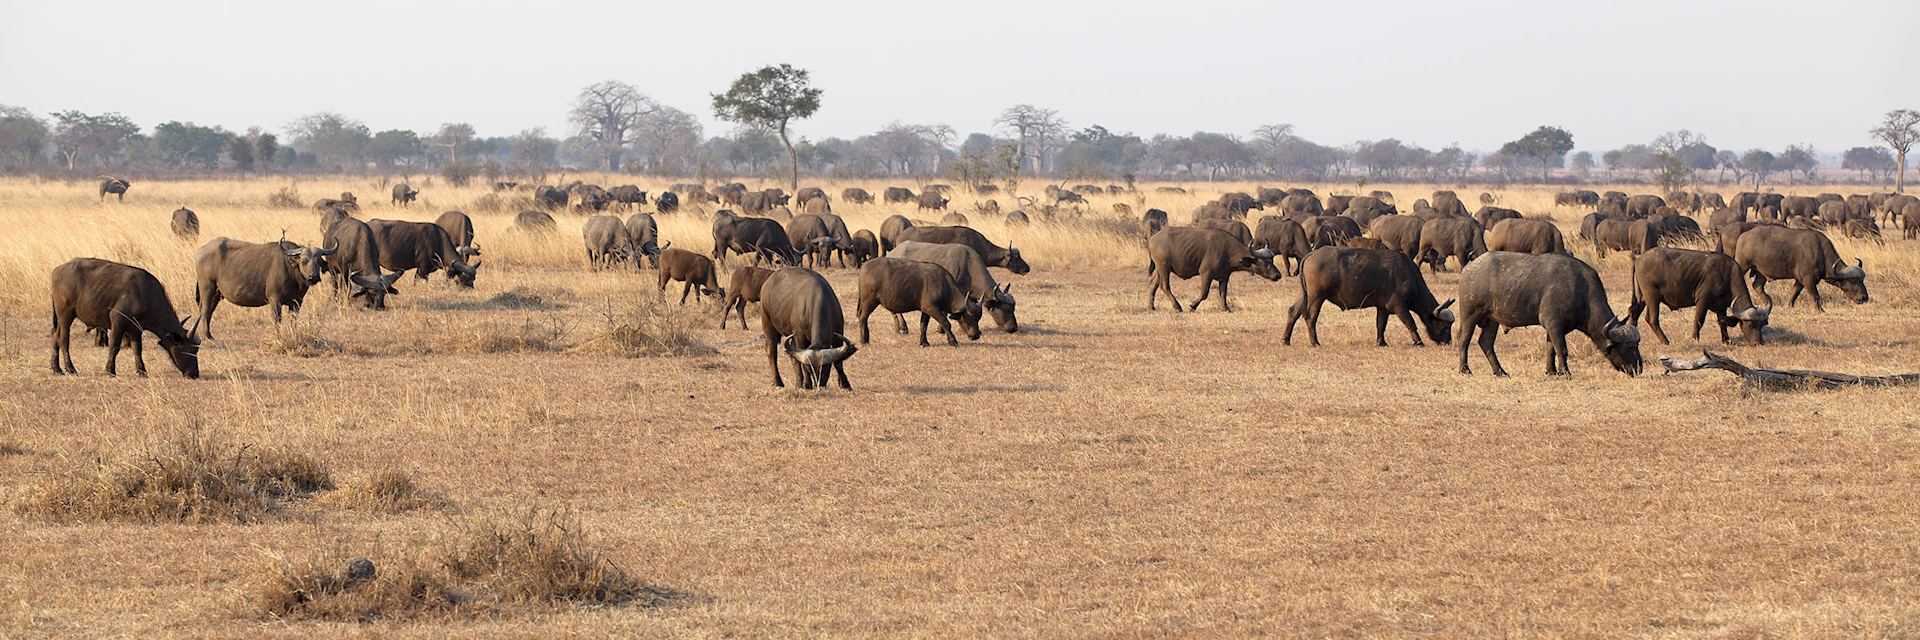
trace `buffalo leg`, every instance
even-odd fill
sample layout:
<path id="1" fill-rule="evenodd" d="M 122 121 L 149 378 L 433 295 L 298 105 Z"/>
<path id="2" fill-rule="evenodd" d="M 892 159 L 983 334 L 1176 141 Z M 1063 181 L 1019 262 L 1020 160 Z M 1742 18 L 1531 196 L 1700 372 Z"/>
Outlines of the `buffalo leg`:
<path id="1" fill-rule="evenodd" d="M 200 309 L 195 321 L 194 329 L 203 340 L 213 340 L 214 338 L 211 334 L 211 321 L 214 311 L 217 307 L 221 298 L 219 291 L 216 289 L 206 290 L 204 295 L 200 296 Z"/>
<path id="2" fill-rule="evenodd" d="M 136 371 L 137 375 L 144 378 L 148 376 L 147 368 L 144 362 L 143 345 L 140 329 L 136 328 L 126 333 L 125 339 L 131 344 L 136 366 Z"/>
<path id="3" fill-rule="evenodd" d="M 857 313 L 859 317 L 860 327 L 860 343 L 864 345 L 870 343 L 869 318 L 871 313 L 875 310 L 876 304 L 866 300 L 861 300 L 858 304 Z"/>
<path id="4" fill-rule="evenodd" d="M 1414 321 L 1410 312 L 1404 308 L 1397 311 L 1397 316 L 1410 334 L 1412 345 L 1417 347 L 1425 346 L 1416 328 Z M 1384 339 L 1384 328 L 1381 329 L 1381 346 L 1385 346 Z"/>
<path id="5" fill-rule="evenodd" d="M 1817 311 L 1824 314 L 1824 307 L 1823 300 L 1819 291 L 1819 283 L 1817 279 L 1805 285 L 1805 287 L 1812 300 Z M 1796 284 L 1797 288 L 1801 285 Z"/>
<path id="6" fill-rule="evenodd" d="M 1480 330 L 1479 345 L 1492 367 L 1494 377 L 1508 377 L 1508 373 L 1501 365 L 1496 355 L 1495 348 L 1498 327 L 1497 323 L 1489 319 L 1482 319 L 1480 323 Z M 1466 349 L 1464 343 L 1462 349 Z"/>
<path id="7" fill-rule="evenodd" d="M 683 292 L 679 302 L 680 305 L 684 305 L 694 285 L 693 281 L 688 280 L 683 287 Z"/>
<path id="8" fill-rule="evenodd" d="M 1320 343 L 1317 336 L 1317 327 L 1325 299 L 1316 299 L 1307 303 L 1306 316 L 1307 327 L 1310 344 L 1315 347 L 1319 347 Z"/>
<path id="9" fill-rule="evenodd" d="M 929 314 L 922 312 L 920 318 L 919 346 L 924 347 L 930 346 L 928 338 L 928 331 L 930 318 Z"/>
<path id="10" fill-rule="evenodd" d="M 56 314 L 54 324 L 52 369 L 57 374 L 63 373 L 70 375 L 77 374 L 71 358 L 71 330 L 75 317 L 70 314 Z M 61 368 L 64 361 L 64 370 Z"/>
<path id="11" fill-rule="evenodd" d="M 1698 343 L 1703 328 L 1708 309 L 1706 305 L 1702 304 L 1696 304 L 1693 319 L 1693 340 Z M 1725 340 L 1726 336 L 1723 327 L 1722 331 L 1723 343 Z M 1717 311 L 1715 317 L 1721 317 Z M 1664 340 L 1662 344 L 1667 344 Z M 1724 327 L 1724 323 L 1720 326 Z"/>
<path id="12" fill-rule="evenodd" d="M 948 344 L 955 347 L 959 346 L 959 342 L 957 339 L 950 320 L 945 313 L 934 316 L 940 326 L 941 331 L 946 337 Z M 924 343 L 925 337 L 924 330 L 922 336 Z"/>
<path id="13" fill-rule="evenodd" d="M 1656 302 L 1648 302 L 1646 312 L 1646 320 L 1649 330 L 1658 338 L 1664 346 L 1670 343 L 1660 323 L 1660 303 Z M 1695 334 L 1696 341 L 1698 337 L 1698 329 L 1696 325 Z"/>
<path id="14" fill-rule="evenodd" d="M 1302 296 L 1289 310 L 1287 325 L 1283 335 L 1283 345 L 1290 345 L 1291 339 L 1297 322 L 1301 319 L 1305 312 L 1305 308 L 1308 303 L 1308 298 L 1303 288 Z"/>
<path id="15" fill-rule="evenodd" d="M 1789 307 L 1797 306 L 1797 301 L 1800 296 L 1806 287 L 1798 281 L 1794 281 L 1794 287 L 1790 295 Z"/>
<path id="16" fill-rule="evenodd" d="M 1228 287 L 1231 275 L 1222 277 L 1218 281 L 1218 286 L 1220 298 L 1220 305 L 1223 311 L 1231 313 L 1233 311 L 1229 304 L 1228 291 Z"/>
<path id="17" fill-rule="evenodd" d="M 781 338 L 777 331 L 772 330 L 771 325 L 765 322 L 763 317 L 763 330 L 765 338 L 768 359 L 773 381 L 773 387 L 785 387 L 781 378 L 778 360 L 779 345 Z"/>
<path id="18" fill-rule="evenodd" d="M 1198 298 L 1194 300 L 1188 310 L 1196 312 L 1199 305 L 1210 297 L 1212 288 L 1212 277 L 1207 275 L 1201 275 L 1201 281 L 1200 294 Z"/>
<path id="19" fill-rule="evenodd" d="M 1717 310 L 1714 313 L 1720 334 L 1722 343 L 1725 344 L 1730 344 L 1730 336 L 1728 331 L 1729 325 L 1729 318 L 1724 313 Z M 1698 330 L 1694 339 L 1698 340 Z"/>
<path id="20" fill-rule="evenodd" d="M 1767 280 L 1757 272 L 1754 272 L 1751 282 L 1752 293 L 1757 294 L 1757 297 L 1765 302 L 1764 306 L 1770 308 L 1773 306 L 1774 302 L 1770 295 L 1765 288 Z"/>
<path id="21" fill-rule="evenodd" d="M 833 369 L 838 378 L 839 386 L 844 390 L 851 390 L 850 383 L 844 371 L 844 361 L 834 362 Z"/>
<path id="22" fill-rule="evenodd" d="M 124 342 L 124 333 L 126 329 L 126 320 L 117 314 L 110 321 L 107 331 L 108 339 L 108 357 L 106 370 L 108 377 L 117 376 L 117 359 Z"/>
<path id="23" fill-rule="evenodd" d="M 1182 304 L 1172 290 L 1170 283 L 1170 271 L 1165 265 L 1156 265 L 1152 279 L 1152 286 L 1149 297 L 1149 311 L 1156 310 L 1156 298 L 1158 293 L 1163 290 L 1167 293 L 1177 313 L 1183 311 Z"/>
<path id="24" fill-rule="evenodd" d="M 1556 324 L 1546 326 L 1550 348 L 1547 365 L 1547 375 L 1571 376 L 1571 372 L 1567 364 L 1567 356 L 1568 348 L 1566 340 L 1567 331 Z"/>
<path id="25" fill-rule="evenodd" d="M 892 313 L 896 333 L 907 336 L 910 332 L 904 314 L 900 313 Z"/>
<path id="26" fill-rule="evenodd" d="M 1469 363 L 1469 348 L 1478 327 L 1478 318 L 1462 315 L 1456 330 L 1455 342 L 1457 346 L 1459 369 L 1460 374 L 1471 374 Z"/>
<path id="27" fill-rule="evenodd" d="M 1385 307 L 1376 308 L 1376 347 L 1383 347 L 1387 346 L 1384 336 L 1388 320 L 1389 313 Z"/>

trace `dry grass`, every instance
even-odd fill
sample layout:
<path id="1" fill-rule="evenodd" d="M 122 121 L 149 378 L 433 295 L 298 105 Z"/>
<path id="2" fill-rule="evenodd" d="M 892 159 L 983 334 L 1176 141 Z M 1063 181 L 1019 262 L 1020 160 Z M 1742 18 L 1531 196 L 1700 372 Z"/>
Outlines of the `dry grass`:
<path id="1" fill-rule="evenodd" d="M 99 522 L 103 521 L 208 523 L 213 522 L 250 523 L 278 514 L 284 501 L 334 489 L 332 477 L 320 462 L 303 454 L 277 449 L 234 445 L 209 432 L 196 429 L 180 433 L 146 451 L 87 469 L 75 470 L 33 492 L 15 508 L 21 514 L 52 522 Z"/>
<path id="2" fill-rule="evenodd" d="M 929 349 L 883 328 L 848 364 L 853 393 L 770 389 L 758 331 L 719 330 L 714 304 L 659 304 L 651 272 L 586 272 L 574 215 L 550 238 L 505 233 L 514 209 L 478 210 L 486 191 L 416 181 L 428 203 L 391 209 L 369 179 L 300 180 L 304 199 L 358 191 L 370 216 L 426 220 L 449 208 L 474 212 L 487 259 L 477 290 L 403 278 L 387 312 L 368 312 L 317 290 L 290 330 L 311 332 L 331 347 L 274 351 L 279 335 L 262 309 L 221 308 L 219 341 L 202 349 L 203 380 L 186 381 L 163 366 L 151 379 L 102 377 L 104 350 L 76 341 L 77 378 L 46 373 L 46 271 L 75 255 L 140 255 L 187 309 L 194 244 L 170 239 L 165 216 L 183 201 L 200 214 L 208 236 L 315 238 L 313 213 L 268 206 L 283 179 L 137 183 L 126 204 L 96 204 L 91 184 L 0 180 L 0 209 L 18 223 L 0 241 L 0 435 L 33 453 L 0 459 L 0 597 L 0 635 L 181 637 L 446 636 L 1426 636 L 1911 637 L 1920 619 L 1913 540 L 1920 537 L 1920 409 L 1910 389 L 1752 394 L 1722 373 L 1622 377 L 1576 337 L 1570 380 L 1545 377 L 1542 332 L 1524 328 L 1499 337 L 1512 379 L 1457 375 L 1453 347 L 1410 348 L 1398 325 L 1374 348 L 1372 313 L 1327 311 L 1318 348 L 1277 344 L 1297 281 L 1233 280 L 1234 312 L 1148 313 L 1138 242 L 1108 205 L 1164 208 L 1177 219 L 1232 184 L 1200 185 L 1192 195 L 1097 196 L 1083 219 L 1008 229 L 974 215 L 984 232 L 1021 248 L 1034 273 L 999 277 L 1019 294 L 1022 332 Z M 18 510 L 34 491 L 158 452 L 174 428 L 213 425 L 228 439 L 321 456 L 342 487 L 248 525 L 44 518 Z M 1672 345 L 1644 344 L 1648 358 L 1715 348 L 1751 365 L 1881 374 L 1920 369 L 1920 243 L 1835 241 L 1843 255 L 1865 257 L 1874 302 L 1777 308 L 1768 346 L 1698 344 L 1666 313 Z M 485 557 L 557 557 L 503 550 L 569 548 L 473 531 L 545 531 L 538 520 L 441 525 L 448 508 L 343 507 L 405 503 L 405 483 L 428 487 L 464 514 L 501 514 L 560 504 L 596 536 L 555 560 L 492 562 Z M 543 594 L 631 593 L 635 576 L 702 595 L 680 607 L 581 607 Z M 1551 208 L 1551 188 L 1502 189 L 1501 204 L 1569 226 L 1584 212 Z M 673 245 L 705 250 L 709 220 L 694 211 L 660 218 Z M 286 593 L 326 594 L 290 606 L 266 603 L 257 557 L 304 558 L 275 565 Z M 1600 268 L 1617 311 L 1627 306 L 1628 259 L 1575 250 Z M 343 560 L 359 553 L 378 563 L 380 582 L 343 590 Z M 898 208 L 838 206 L 854 228 L 872 228 Z M 826 273 L 844 300 L 855 290 L 849 269 Z M 1428 278 L 1439 296 L 1453 295 L 1457 272 Z M 1404 203 L 1435 186 L 1391 185 Z M 665 359 L 659 343 L 706 346 Z M 635 567 L 626 580 L 607 581 L 605 566 Z M 562 338 L 520 346 L 557 325 Z M 379 480 L 382 470 L 405 470 L 407 482 Z"/>
<path id="3" fill-rule="evenodd" d="M 327 493 L 316 500 L 317 505 L 331 509 L 391 515 L 424 509 L 437 510 L 451 508 L 451 503 L 442 496 L 417 485 L 409 474 L 395 470 L 385 470 L 349 484 L 338 490 Z"/>

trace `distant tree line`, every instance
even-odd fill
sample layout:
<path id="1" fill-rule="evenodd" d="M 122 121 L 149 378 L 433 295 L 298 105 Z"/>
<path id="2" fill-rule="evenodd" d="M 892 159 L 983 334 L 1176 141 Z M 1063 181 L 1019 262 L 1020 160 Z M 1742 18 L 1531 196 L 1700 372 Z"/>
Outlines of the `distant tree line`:
<path id="1" fill-rule="evenodd" d="M 506 136 L 480 136 L 469 123 L 447 122 L 434 131 L 373 130 L 361 121 L 339 113 L 320 112 L 298 118 L 279 129 L 285 139 L 258 126 L 240 131 L 171 120 L 146 129 L 118 113 L 55 112 L 43 115 L 0 104 L 0 172 L 319 172 L 438 173 L 455 182 L 586 169 L 680 177 L 778 176 L 794 180 L 801 174 L 841 178 L 885 177 L 978 183 L 1020 179 L 1110 181 L 1150 178 L 1189 180 L 1271 179 L 1344 182 L 1645 182 L 1674 189 L 1692 184 L 1776 184 L 1847 180 L 1876 184 L 1901 181 L 1906 153 L 1920 135 L 1920 112 L 1897 110 L 1869 133 L 1877 144 L 1846 149 L 1828 166 L 1811 145 L 1791 145 L 1779 150 L 1719 148 L 1689 130 L 1672 131 L 1647 142 L 1604 151 L 1576 150 L 1573 134 L 1561 127 L 1541 126 L 1490 152 L 1472 151 L 1453 143 L 1435 151 L 1392 138 L 1329 145 L 1305 139 L 1289 124 L 1264 125 L 1246 135 L 1222 132 L 1142 136 L 1095 125 L 1073 126 L 1055 110 L 1023 104 L 1002 110 L 990 131 L 962 133 L 945 124 L 893 122 L 866 136 L 814 139 L 792 133 L 790 122 L 808 117 L 820 106 L 820 90 L 809 87 L 805 71 L 780 64 L 745 74 L 724 94 L 714 95 L 714 113 L 738 126 L 710 136 L 693 114 L 657 102 L 631 85 L 610 80 L 583 88 L 569 113 L 570 130 L 555 136 L 537 127 Z"/>

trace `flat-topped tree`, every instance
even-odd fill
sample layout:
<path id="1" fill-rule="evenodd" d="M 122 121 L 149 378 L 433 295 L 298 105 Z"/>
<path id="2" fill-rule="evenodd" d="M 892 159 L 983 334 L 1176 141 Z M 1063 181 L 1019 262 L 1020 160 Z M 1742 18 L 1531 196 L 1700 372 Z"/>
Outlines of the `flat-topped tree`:
<path id="1" fill-rule="evenodd" d="M 809 72 L 786 64 L 768 66 L 740 76 L 725 93 L 712 96 L 716 117 L 745 125 L 762 127 L 774 130 L 787 150 L 790 174 L 790 190 L 798 191 L 797 173 L 798 167 L 797 155 L 787 130 L 790 120 L 808 118 L 819 109 L 822 90 L 809 86 Z"/>

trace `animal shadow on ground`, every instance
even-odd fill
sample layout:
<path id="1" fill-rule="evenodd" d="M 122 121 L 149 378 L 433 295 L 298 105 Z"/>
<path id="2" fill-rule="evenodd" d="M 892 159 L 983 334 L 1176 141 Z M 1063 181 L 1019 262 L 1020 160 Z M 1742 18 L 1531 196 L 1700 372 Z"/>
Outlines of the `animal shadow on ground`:
<path id="1" fill-rule="evenodd" d="M 1062 393 L 1066 391 L 1065 387 L 1050 385 L 1032 385 L 1012 386 L 981 385 L 977 386 L 940 387 L 930 386 L 909 386 L 902 389 L 905 393 L 917 395 L 945 394 L 968 395 L 979 393 Z"/>

